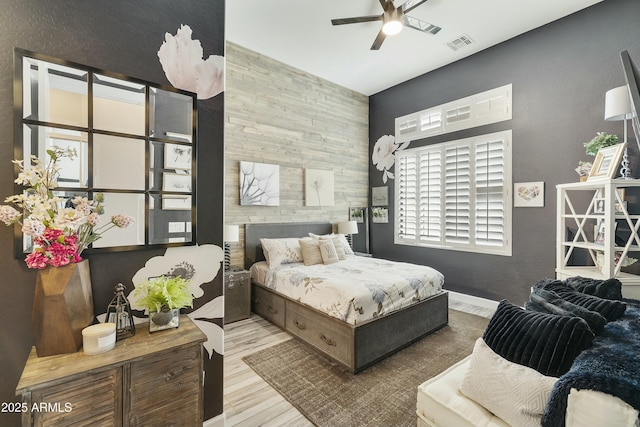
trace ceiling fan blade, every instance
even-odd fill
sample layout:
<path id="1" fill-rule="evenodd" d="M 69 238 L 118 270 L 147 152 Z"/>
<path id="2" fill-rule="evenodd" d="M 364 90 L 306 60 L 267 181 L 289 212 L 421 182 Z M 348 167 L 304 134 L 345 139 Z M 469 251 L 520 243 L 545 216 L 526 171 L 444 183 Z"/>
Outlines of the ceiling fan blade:
<path id="1" fill-rule="evenodd" d="M 407 13 L 429 0 L 408 0 L 398 7 L 398 8 L 402 10 L 402 12 L 406 14 Z"/>
<path id="2" fill-rule="evenodd" d="M 419 19 L 404 15 L 403 18 L 403 22 L 405 26 L 427 33 L 435 35 L 443 28 Z"/>
<path id="3" fill-rule="evenodd" d="M 331 21 L 333 25 L 340 25 L 358 23 L 377 21 L 382 20 L 382 15 L 374 15 L 370 16 L 365 16 L 348 18 L 344 18 L 332 19 Z"/>
<path id="4" fill-rule="evenodd" d="M 379 32 L 370 49 L 373 50 L 377 50 L 380 48 L 386 37 L 386 35 L 381 29 Z"/>

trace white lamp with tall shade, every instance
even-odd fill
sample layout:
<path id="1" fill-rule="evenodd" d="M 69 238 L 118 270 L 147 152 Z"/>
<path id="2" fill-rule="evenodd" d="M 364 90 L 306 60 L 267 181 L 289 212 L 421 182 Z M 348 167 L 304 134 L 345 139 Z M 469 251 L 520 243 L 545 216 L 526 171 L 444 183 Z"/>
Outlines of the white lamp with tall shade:
<path id="1" fill-rule="evenodd" d="M 343 234 L 346 236 L 350 246 L 353 248 L 353 244 L 352 235 L 354 234 L 358 234 L 358 229 L 357 222 L 353 220 L 348 221 L 342 221 L 338 223 L 338 233 Z"/>
<path id="2" fill-rule="evenodd" d="M 224 247 L 225 267 L 225 271 L 229 271 L 230 267 L 230 262 L 231 258 L 230 251 L 230 247 L 229 242 L 239 242 L 239 225 L 224 225 Z"/>
<path id="3" fill-rule="evenodd" d="M 627 119 L 633 118 L 633 111 L 630 100 L 630 96 L 628 86 L 624 85 L 607 91 L 605 97 L 605 112 L 604 117 L 605 121 L 617 121 L 624 120 L 624 138 L 623 142 L 627 143 Z M 630 176 L 631 170 L 629 167 L 629 163 L 627 149 L 625 148 L 623 159 L 621 163 L 620 175 L 627 180 Z"/>

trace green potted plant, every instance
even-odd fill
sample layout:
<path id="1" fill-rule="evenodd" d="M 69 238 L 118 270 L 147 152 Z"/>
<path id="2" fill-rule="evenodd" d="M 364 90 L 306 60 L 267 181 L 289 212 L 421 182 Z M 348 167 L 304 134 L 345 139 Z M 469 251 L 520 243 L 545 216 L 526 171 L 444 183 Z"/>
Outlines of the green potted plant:
<path id="1" fill-rule="evenodd" d="M 179 276 L 159 276 L 148 280 L 136 286 L 133 295 L 136 301 L 135 306 L 143 308 L 149 313 L 149 328 L 150 332 L 171 328 L 179 327 L 179 312 L 182 307 L 192 307 L 193 300 L 193 296 L 191 292 L 188 288 L 188 281 Z"/>
<path id="2" fill-rule="evenodd" d="M 620 142 L 617 135 L 607 134 L 603 132 L 597 132 L 597 135 L 590 141 L 583 144 L 587 155 L 596 156 L 600 149 L 618 144 Z"/>

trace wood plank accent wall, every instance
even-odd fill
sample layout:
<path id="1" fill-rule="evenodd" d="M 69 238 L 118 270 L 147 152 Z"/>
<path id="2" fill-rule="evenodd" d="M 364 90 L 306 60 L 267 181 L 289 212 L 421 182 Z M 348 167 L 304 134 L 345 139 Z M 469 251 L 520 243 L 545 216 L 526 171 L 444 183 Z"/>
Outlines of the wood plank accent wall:
<path id="1" fill-rule="evenodd" d="M 231 244 L 232 265 L 242 266 L 244 262 L 243 249 L 244 223 L 327 221 L 336 222 L 348 219 L 348 207 L 368 205 L 369 126 L 369 108 L 368 97 L 249 50 L 227 41 L 226 50 L 225 130 L 225 224 L 240 224 L 240 242 Z M 280 205 L 276 207 L 258 206 L 241 206 L 239 199 L 239 160 L 280 165 Z M 318 207 L 305 207 L 304 168 L 334 170 L 334 206 Z"/>

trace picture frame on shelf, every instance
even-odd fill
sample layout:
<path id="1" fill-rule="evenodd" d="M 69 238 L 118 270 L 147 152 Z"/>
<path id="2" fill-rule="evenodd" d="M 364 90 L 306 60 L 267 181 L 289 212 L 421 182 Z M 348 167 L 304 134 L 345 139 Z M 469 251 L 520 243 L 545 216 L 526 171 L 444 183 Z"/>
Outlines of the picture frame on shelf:
<path id="1" fill-rule="evenodd" d="M 604 214 L 605 210 L 605 199 L 603 198 L 595 198 L 594 203 L 593 210 L 595 214 Z"/>
<path id="2" fill-rule="evenodd" d="M 602 219 L 600 219 L 595 227 L 594 232 L 594 243 L 601 245 L 604 245 L 605 241 L 606 221 Z M 615 233 L 615 229 L 617 228 L 617 224 L 618 223 L 614 222 L 614 228 L 613 232 Z"/>
<path id="3" fill-rule="evenodd" d="M 594 161 L 593 166 L 589 174 L 587 181 L 603 179 L 613 179 L 617 173 L 619 165 L 626 147 L 626 143 L 621 143 L 612 146 L 603 148 L 599 150 Z"/>

